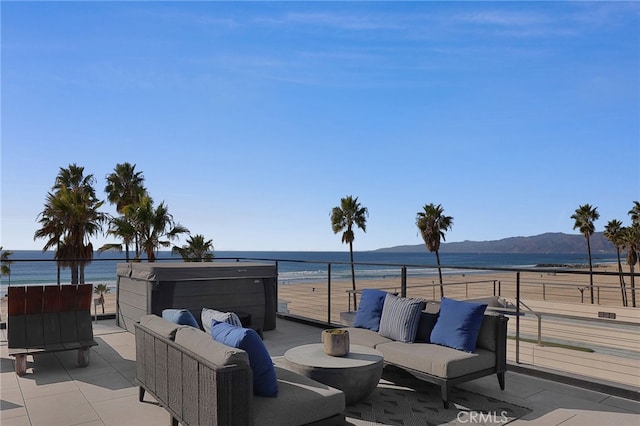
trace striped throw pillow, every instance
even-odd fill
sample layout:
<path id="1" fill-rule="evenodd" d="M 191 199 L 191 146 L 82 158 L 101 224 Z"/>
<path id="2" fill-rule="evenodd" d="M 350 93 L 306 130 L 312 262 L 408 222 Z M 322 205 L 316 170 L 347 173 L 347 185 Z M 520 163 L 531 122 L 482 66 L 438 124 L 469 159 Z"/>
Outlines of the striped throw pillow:
<path id="1" fill-rule="evenodd" d="M 212 321 L 227 323 L 237 327 L 242 327 L 241 321 L 237 315 L 233 312 L 223 312 L 212 309 L 207 308 L 203 308 L 201 314 L 201 319 L 204 331 L 208 334 L 211 334 L 212 325 Z"/>
<path id="2" fill-rule="evenodd" d="M 391 294 L 387 294 L 384 302 L 380 324 L 379 335 L 401 342 L 413 342 L 416 336 L 421 313 L 425 306 L 425 301 L 417 298 L 404 298 L 395 296 Z"/>

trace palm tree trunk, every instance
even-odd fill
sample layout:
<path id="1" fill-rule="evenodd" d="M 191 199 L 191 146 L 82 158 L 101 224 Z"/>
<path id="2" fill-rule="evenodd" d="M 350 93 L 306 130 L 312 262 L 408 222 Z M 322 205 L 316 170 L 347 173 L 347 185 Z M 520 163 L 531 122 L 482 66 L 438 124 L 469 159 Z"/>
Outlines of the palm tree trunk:
<path id="1" fill-rule="evenodd" d="M 353 299 L 354 305 L 354 310 L 358 311 L 357 310 L 357 299 L 355 291 L 356 289 L 355 275 L 354 264 L 353 253 L 352 242 L 349 243 L 350 253 L 350 262 L 352 278 Z"/>
<path id="2" fill-rule="evenodd" d="M 634 269 L 634 265 L 630 265 L 631 281 L 631 291 L 632 303 L 632 307 L 636 308 L 636 295 L 635 286 Z"/>
<path id="3" fill-rule="evenodd" d="M 136 234 L 135 239 L 135 259 L 139 259 L 142 252 L 141 248 L 140 247 L 138 234 Z"/>
<path id="4" fill-rule="evenodd" d="M 594 304 L 594 296 L 593 277 L 592 258 L 591 254 L 590 245 L 590 240 L 588 236 L 587 237 L 588 259 L 589 260 L 590 282 L 590 296 L 591 304 Z"/>
<path id="5" fill-rule="evenodd" d="M 626 307 L 628 306 L 628 302 L 626 292 L 624 278 L 621 261 L 620 253 L 620 249 L 617 245 L 616 247 L 617 251 L 617 257 L 619 274 L 619 278 L 621 290 L 622 302 L 623 306 Z"/>
<path id="6" fill-rule="evenodd" d="M 155 256 L 154 249 L 152 248 L 146 250 L 147 257 L 147 261 L 150 263 L 155 262 Z"/>
<path id="7" fill-rule="evenodd" d="M 79 275 L 78 266 L 76 262 L 72 262 L 70 267 L 71 269 L 71 284 L 76 285 L 78 284 L 78 279 Z"/>
<path id="8" fill-rule="evenodd" d="M 442 274 L 440 265 L 440 261 L 439 254 L 438 250 L 435 250 L 436 257 L 437 261 L 439 278 L 440 287 L 440 291 L 441 299 L 444 297 L 444 293 L 443 282 Z"/>
<path id="9" fill-rule="evenodd" d="M 58 261 L 56 261 L 57 269 L 57 285 L 60 286 L 61 286 L 61 269 L 60 262 Z M 57 259 L 58 250 L 60 250 L 60 239 L 58 238 L 56 245 L 56 257 Z"/>

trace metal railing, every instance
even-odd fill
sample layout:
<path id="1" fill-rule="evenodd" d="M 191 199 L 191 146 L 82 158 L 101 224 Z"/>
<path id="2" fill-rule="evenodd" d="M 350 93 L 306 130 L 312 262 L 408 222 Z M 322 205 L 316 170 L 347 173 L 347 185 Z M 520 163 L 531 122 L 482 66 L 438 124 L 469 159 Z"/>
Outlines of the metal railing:
<path id="1" fill-rule="evenodd" d="M 610 351 L 617 351 L 619 356 L 640 360 L 640 351 L 633 351 L 633 343 L 640 340 L 640 310 L 622 306 L 625 299 L 632 305 L 637 291 L 626 288 L 626 297 L 621 295 L 621 287 L 614 283 L 621 277 L 617 271 L 593 271 L 593 287 L 589 283 L 589 270 L 565 268 L 520 268 L 441 265 L 442 270 L 446 271 L 442 284 L 446 297 L 462 299 L 478 299 L 495 296 L 508 303 L 503 306 L 495 306 L 488 308 L 513 317 L 515 324 L 510 326 L 515 346 L 515 363 L 521 363 L 521 344 L 525 341 L 522 333 L 532 335 L 536 345 L 541 346 L 550 343 L 581 347 L 601 347 L 607 344 L 604 338 L 594 341 L 587 336 L 572 336 L 570 332 L 562 334 L 562 330 L 545 329 L 545 324 L 559 320 L 572 326 L 577 323 L 614 330 L 621 335 L 629 336 L 629 344 L 617 349 L 615 341 L 610 342 Z M 277 289 L 278 312 L 283 316 L 293 316 L 324 325 L 344 325 L 340 313 L 353 311 L 352 296 L 358 297 L 362 289 L 373 286 L 398 293 L 403 297 L 419 297 L 431 300 L 440 300 L 440 284 L 437 273 L 437 265 L 355 262 L 357 289 L 351 288 L 350 262 L 329 262 L 272 258 L 238 258 L 216 258 L 216 261 L 244 261 L 274 262 L 279 271 L 286 270 L 286 265 L 320 265 L 314 269 L 327 270 L 323 277 L 313 280 L 279 279 Z M 565 311 L 541 308 L 541 303 L 570 305 L 574 309 Z M 376 268 L 397 272 L 365 279 Z M 628 286 L 632 275 L 628 271 L 622 274 Z M 532 317 L 535 323 L 535 332 L 530 331 L 529 324 Z M 588 303 L 593 288 L 594 304 Z M 112 261 L 122 259 L 100 259 L 93 262 Z M 640 273 L 632 277 L 640 284 Z M 157 259 L 177 261 L 181 259 Z M 522 321 L 528 324 L 522 327 Z"/>
<path id="2" fill-rule="evenodd" d="M 640 310 L 623 306 L 618 272 L 594 270 L 592 287 L 589 283 L 589 271 L 558 268 L 510 268 L 470 267 L 454 265 L 442 265 L 447 272 L 442 285 L 447 297 L 463 299 L 477 299 L 495 297 L 512 302 L 506 306 L 487 308 L 511 316 L 510 337 L 513 341 L 511 362 L 529 364 L 541 361 L 552 364 L 568 375 L 579 374 L 572 370 L 571 361 L 587 365 L 591 360 L 573 356 L 573 351 L 598 352 L 609 358 L 604 361 L 613 373 L 584 368 L 598 379 L 615 381 L 618 376 L 637 388 L 640 383 L 640 348 Z M 279 285 L 279 292 L 291 294 L 292 287 L 298 287 L 308 306 L 292 306 L 291 302 L 282 314 L 305 318 L 323 325 L 346 325 L 341 316 L 337 316 L 335 310 L 341 311 L 340 306 L 348 313 L 352 310 L 351 295 L 358 295 L 375 280 L 357 279 L 357 290 L 349 289 L 351 279 L 342 276 L 340 280 L 335 279 L 332 272 L 338 262 L 326 262 L 326 280 L 312 284 L 317 303 L 311 306 L 303 285 L 292 286 L 293 282 Z M 437 268 L 433 265 L 394 265 L 398 270 L 393 279 L 377 280 L 376 288 L 394 292 L 405 297 L 418 297 L 435 300 L 440 300 L 440 285 L 437 275 L 412 275 L 411 269 Z M 569 353 L 566 357 L 581 361 L 545 360 L 545 349 L 558 348 Z M 538 348 L 534 362 L 530 358 L 531 344 Z M 594 304 L 589 303 L 590 288 L 593 288 Z M 625 271 L 626 286 L 629 286 L 631 274 Z M 626 287 L 627 297 L 631 306 L 631 289 Z M 575 332 L 575 327 L 589 329 L 589 332 Z M 557 305 L 568 307 L 564 313 Z M 281 266 L 287 260 L 277 259 Z M 633 279 L 638 280 L 640 274 L 634 274 Z M 612 332 L 617 338 L 608 337 Z M 249 259 L 265 261 L 269 259 Z"/>

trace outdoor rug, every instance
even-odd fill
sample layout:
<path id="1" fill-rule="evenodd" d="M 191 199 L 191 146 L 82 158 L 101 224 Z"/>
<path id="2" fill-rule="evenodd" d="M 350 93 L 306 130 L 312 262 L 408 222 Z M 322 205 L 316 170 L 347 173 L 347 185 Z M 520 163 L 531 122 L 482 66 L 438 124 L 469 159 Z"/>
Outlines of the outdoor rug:
<path id="1" fill-rule="evenodd" d="M 345 414 L 347 425 L 414 425 L 418 426 L 443 425 L 503 425 L 523 416 L 532 410 L 456 388 L 452 390 L 450 398 L 450 407 L 445 410 L 442 403 L 440 387 L 420 380 L 400 369 L 392 366 L 385 366 L 381 380 L 376 389 L 368 398 L 356 404 L 346 407 Z"/>

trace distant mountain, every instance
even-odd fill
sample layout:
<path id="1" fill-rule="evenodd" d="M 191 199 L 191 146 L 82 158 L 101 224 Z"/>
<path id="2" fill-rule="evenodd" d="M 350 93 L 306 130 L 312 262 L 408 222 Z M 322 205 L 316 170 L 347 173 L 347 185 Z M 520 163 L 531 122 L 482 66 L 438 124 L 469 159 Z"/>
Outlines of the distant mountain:
<path id="1" fill-rule="evenodd" d="M 441 243 L 440 253 L 560 253 L 579 253 L 586 252 L 586 241 L 583 234 L 547 233 L 526 237 L 513 237 L 490 241 L 469 241 Z M 591 253 L 615 253 L 615 246 L 605 238 L 601 232 L 596 232 L 590 237 Z M 374 251 L 389 252 L 421 252 L 425 250 L 425 244 L 405 245 L 379 249 Z"/>

